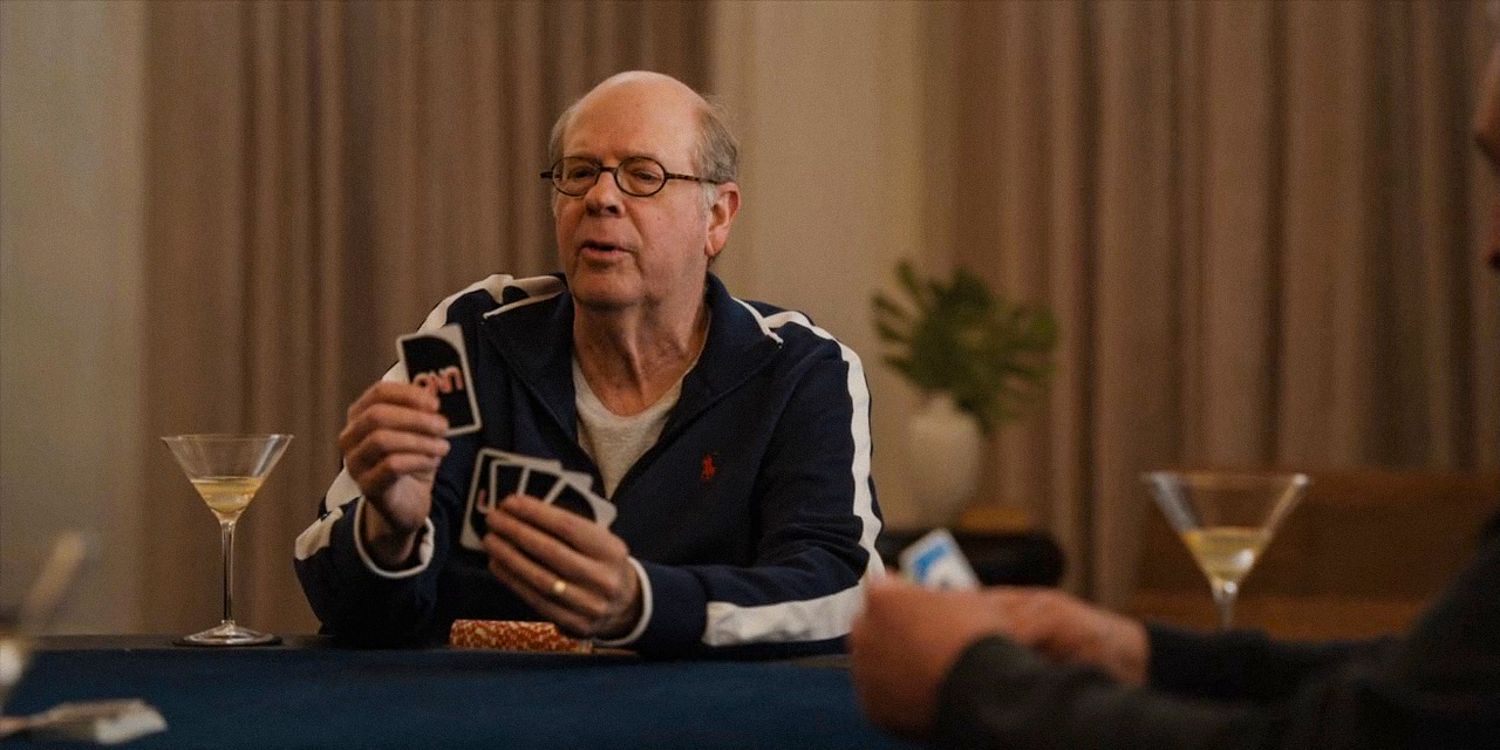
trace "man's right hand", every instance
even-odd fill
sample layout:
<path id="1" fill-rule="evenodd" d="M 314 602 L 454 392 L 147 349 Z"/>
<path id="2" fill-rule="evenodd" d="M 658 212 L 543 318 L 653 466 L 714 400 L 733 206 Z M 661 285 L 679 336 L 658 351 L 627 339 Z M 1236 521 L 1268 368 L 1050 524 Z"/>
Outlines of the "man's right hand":
<path id="1" fill-rule="evenodd" d="M 429 516 L 436 467 L 450 448 L 444 436 L 448 421 L 438 413 L 438 398 L 421 387 L 405 383 L 381 381 L 371 386 L 349 407 L 346 424 L 338 439 L 346 468 L 365 498 L 369 512 L 363 514 L 363 527 L 357 530 L 372 558 L 383 567 L 395 569 L 403 566 L 413 553 L 417 535 Z"/>

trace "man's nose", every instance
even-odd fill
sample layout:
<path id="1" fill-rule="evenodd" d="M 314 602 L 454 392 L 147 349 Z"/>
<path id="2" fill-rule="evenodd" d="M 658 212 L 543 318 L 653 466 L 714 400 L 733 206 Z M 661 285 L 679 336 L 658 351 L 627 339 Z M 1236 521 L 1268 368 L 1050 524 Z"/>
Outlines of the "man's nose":
<path id="1" fill-rule="evenodd" d="M 587 212 L 591 215 L 618 214 L 622 211 L 623 194 L 620 190 L 615 178 L 615 173 L 601 171 L 595 183 L 583 196 Z"/>

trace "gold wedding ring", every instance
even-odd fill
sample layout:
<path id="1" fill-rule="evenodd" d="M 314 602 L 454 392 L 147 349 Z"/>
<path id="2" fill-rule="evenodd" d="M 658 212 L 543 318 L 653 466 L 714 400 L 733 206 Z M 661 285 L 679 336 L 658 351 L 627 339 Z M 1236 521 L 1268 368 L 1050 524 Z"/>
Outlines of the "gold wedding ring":
<path id="1" fill-rule="evenodd" d="M 564 595 L 568 588 L 567 582 L 560 578 L 554 580 L 553 584 L 551 586 L 551 593 L 554 598 L 560 598 Z"/>

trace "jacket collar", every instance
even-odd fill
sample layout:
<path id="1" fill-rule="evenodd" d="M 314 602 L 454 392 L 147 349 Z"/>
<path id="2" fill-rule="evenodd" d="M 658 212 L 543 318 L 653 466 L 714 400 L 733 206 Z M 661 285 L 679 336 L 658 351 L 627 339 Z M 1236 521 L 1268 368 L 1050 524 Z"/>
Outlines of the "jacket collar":
<path id="1" fill-rule="evenodd" d="M 576 397 L 572 376 L 574 302 L 566 286 L 566 278 L 559 276 L 565 284 L 561 291 L 548 298 L 518 302 L 485 317 L 481 325 L 485 338 L 491 343 L 534 397 L 572 440 L 577 441 Z M 747 304 L 732 297 L 718 277 L 709 273 L 704 289 L 711 319 L 707 340 L 696 366 L 684 377 L 681 395 L 663 431 L 663 439 L 750 378 L 768 363 L 782 342 Z"/>

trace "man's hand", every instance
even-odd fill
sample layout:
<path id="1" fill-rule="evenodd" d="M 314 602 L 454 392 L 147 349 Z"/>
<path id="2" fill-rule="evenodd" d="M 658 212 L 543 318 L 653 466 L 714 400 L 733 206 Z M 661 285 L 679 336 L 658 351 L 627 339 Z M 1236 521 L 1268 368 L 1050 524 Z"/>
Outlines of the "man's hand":
<path id="1" fill-rule="evenodd" d="M 968 646 L 986 635 L 999 634 L 1035 649 L 1055 662 L 1093 665 L 1127 684 L 1143 684 L 1149 652 L 1145 629 L 1139 622 L 1092 606 L 1057 590 L 1001 587 L 978 592 L 935 592 L 896 582 L 873 582 L 868 590 L 865 610 L 854 622 L 850 643 L 855 684 L 866 710 L 876 724 L 905 735 L 921 735 L 929 731 L 935 714 L 938 688 L 960 653 Z"/>
<path id="2" fill-rule="evenodd" d="M 1056 589 L 999 587 L 986 592 L 991 602 L 990 606 L 1002 615 L 1000 632 L 1059 663 L 1083 664 L 1098 668 L 1122 683 L 1141 686 L 1146 680 L 1150 646 L 1144 626 L 1138 621 L 1089 604 Z"/>
<path id="3" fill-rule="evenodd" d="M 641 617 L 641 589 L 634 566 L 629 563 L 629 550 L 623 540 L 588 519 L 525 495 L 510 495 L 485 518 L 490 531 L 482 540 L 490 557 L 489 569 L 506 585 L 543 616 L 555 623 L 562 631 L 574 637 L 611 639 L 625 636 Z"/>
<path id="4" fill-rule="evenodd" d="M 423 388 L 405 383 L 381 381 L 371 386 L 349 407 L 346 424 L 338 439 L 347 471 L 360 488 L 372 512 L 363 514 L 363 527 L 359 530 L 367 550 L 378 564 L 390 568 L 400 567 L 412 554 L 415 540 L 430 511 L 433 484 L 437 466 L 450 447 L 444 436 L 448 421 L 437 412 L 438 398 Z"/>
<path id="5" fill-rule="evenodd" d="M 988 634 L 1000 631 L 1003 620 L 983 592 L 937 592 L 889 579 L 869 581 L 864 611 L 855 618 L 849 638 L 854 682 L 865 711 L 877 725 L 906 736 L 922 736 L 929 731 L 935 712 L 938 687 L 962 651 L 971 643 Z"/>

